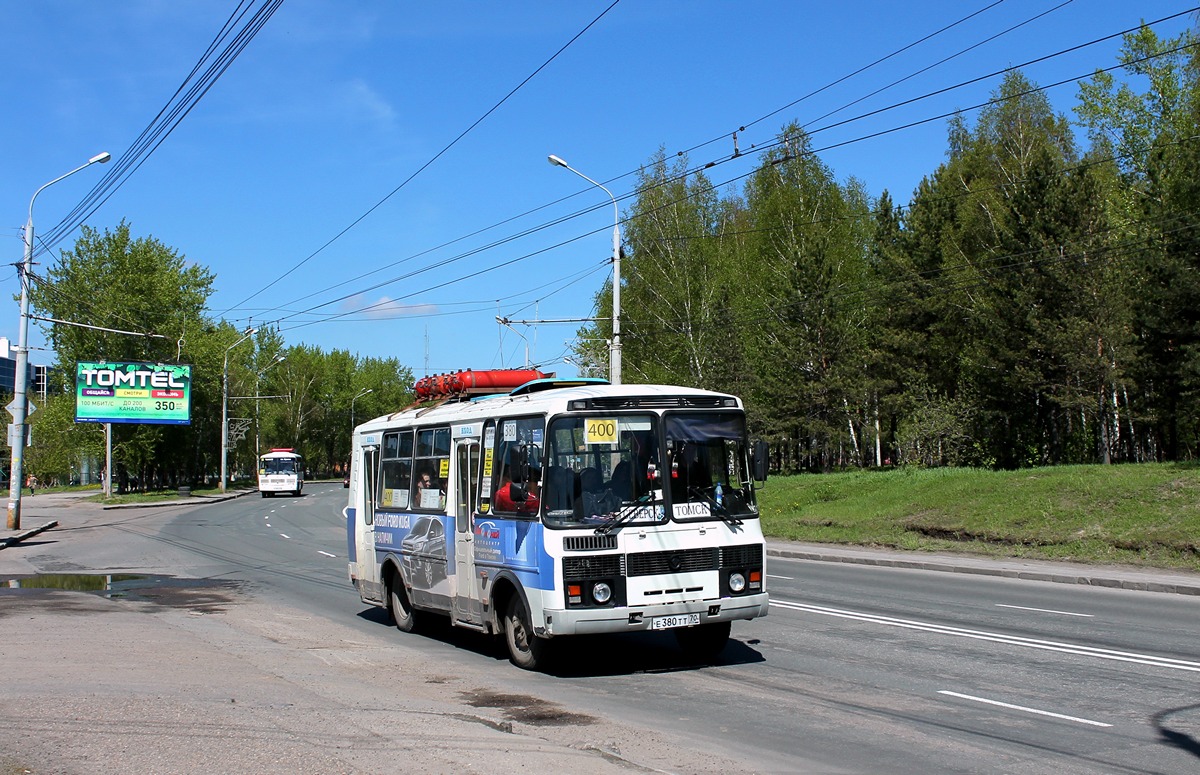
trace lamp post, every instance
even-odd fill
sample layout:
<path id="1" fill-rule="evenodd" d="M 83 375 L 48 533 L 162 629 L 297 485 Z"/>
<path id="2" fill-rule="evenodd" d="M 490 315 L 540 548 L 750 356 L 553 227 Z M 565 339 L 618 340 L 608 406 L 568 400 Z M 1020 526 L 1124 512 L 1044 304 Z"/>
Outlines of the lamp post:
<path id="1" fill-rule="evenodd" d="M 351 422 L 352 434 L 355 427 L 355 411 L 354 406 L 357 399 L 373 392 L 372 388 L 366 388 L 353 397 L 351 403 Z"/>
<path id="2" fill-rule="evenodd" d="M 285 360 L 285 356 L 281 353 L 277 353 L 269 364 L 256 374 L 255 407 L 255 430 L 256 436 L 255 441 L 256 457 L 261 456 L 260 443 L 259 404 L 260 397 L 259 392 L 259 388 L 261 377 L 272 367 Z"/>
<path id="3" fill-rule="evenodd" d="M 548 156 L 549 163 L 569 170 L 605 192 L 612 201 L 614 209 L 614 222 L 612 242 L 613 255 L 612 324 L 612 338 L 610 344 L 610 383 L 616 385 L 621 384 L 621 372 L 620 307 L 620 235 L 619 226 L 620 218 L 617 200 L 606 187 L 575 169 L 560 158 L 552 154 Z"/>
<path id="4" fill-rule="evenodd" d="M 19 268 L 21 286 L 19 334 L 14 382 L 14 399 L 8 407 L 15 421 L 11 424 L 9 440 L 12 448 L 12 457 L 9 479 L 10 490 L 7 508 L 7 529 L 19 529 L 23 480 L 23 464 L 27 411 L 28 332 L 29 310 L 29 277 L 33 264 L 34 241 L 33 206 L 39 193 L 50 186 L 96 163 L 106 163 L 112 158 L 108 152 L 101 152 L 76 168 L 46 183 L 36 190 L 30 200 L 27 223 L 24 235 L 24 259 Z"/>
<path id="5" fill-rule="evenodd" d="M 227 488 L 227 461 L 228 439 L 228 360 L 230 351 L 235 347 L 248 339 L 256 333 L 257 329 L 251 328 L 246 331 L 242 337 L 231 345 L 225 350 L 223 370 L 223 389 L 221 443 L 221 465 L 220 488 L 221 492 L 225 492 Z"/>

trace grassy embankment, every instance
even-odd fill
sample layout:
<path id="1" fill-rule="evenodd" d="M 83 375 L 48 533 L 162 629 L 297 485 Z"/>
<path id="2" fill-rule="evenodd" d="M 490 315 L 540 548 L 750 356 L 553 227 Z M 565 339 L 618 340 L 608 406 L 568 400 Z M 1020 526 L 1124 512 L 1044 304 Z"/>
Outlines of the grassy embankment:
<path id="1" fill-rule="evenodd" d="M 947 551 L 1104 564 L 1126 564 L 1200 571 L 1200 467 L 1172 463 L 1110 466 L 1070 466 L 1001 472 L 971 469 L 903 469 L 772 477 L 759 497 L 764 529 L 770 537 L 808 542 L 837 543 L 918 550 Z"/>

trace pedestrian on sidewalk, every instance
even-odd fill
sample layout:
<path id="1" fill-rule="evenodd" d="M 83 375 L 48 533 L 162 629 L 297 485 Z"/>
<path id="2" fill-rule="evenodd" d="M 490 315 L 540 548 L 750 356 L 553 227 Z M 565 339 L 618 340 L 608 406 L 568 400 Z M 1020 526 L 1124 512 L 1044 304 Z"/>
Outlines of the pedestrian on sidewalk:
<path id="1" fill-rule="evenodd" d="M 38 483 L 36 476 L 30 474 L 27 480 L 27 485 L 29 488 L 31 497 L 35 494 L 35 490 Z"/>

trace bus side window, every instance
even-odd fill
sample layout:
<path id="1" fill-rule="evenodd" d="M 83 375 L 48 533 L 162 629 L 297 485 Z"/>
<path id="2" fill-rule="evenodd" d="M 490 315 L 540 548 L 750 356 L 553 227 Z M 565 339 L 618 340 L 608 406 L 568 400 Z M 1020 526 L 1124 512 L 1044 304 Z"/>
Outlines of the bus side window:
<path id="1" fill-rule="evenodd" d="M 445 511 L 446 479 L 449 474 L 450 428 L 446 427 L 421 429 L 417 431 L 414 464 L 413 490 L 411 503 L 413 509 Z"/>
<path id="2" fill-rule="evenodd" d="M 413 434 L 411 429 L 385 434 L 381 464 L 380 489 L 378 504 L 385 508 L 410 508 L 409 488 L 411 484 L 412 464 Z"/>
<path id="3" fill-rule="evenodd" d="M 523 418 L 507 418 L 500 421 L 500 426 L 495 443 L 493 492 L 493 504 L 497 512 L 532 516 L 537 514 L 540 508 L 540 485 L 545 427 L 544 417 Z"/>

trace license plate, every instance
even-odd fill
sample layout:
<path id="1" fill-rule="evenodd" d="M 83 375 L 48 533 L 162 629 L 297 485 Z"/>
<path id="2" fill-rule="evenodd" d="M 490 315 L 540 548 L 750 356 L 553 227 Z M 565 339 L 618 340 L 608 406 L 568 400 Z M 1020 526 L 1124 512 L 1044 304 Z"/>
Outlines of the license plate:
<path id="1" fill-rule="evenodd" d="M 697 625 L 700 623 L 700 613 L 689 614 L 666 616 L 652 617 L 651 622 L 651 629 L 655 630 L 675 628 Z"/>

